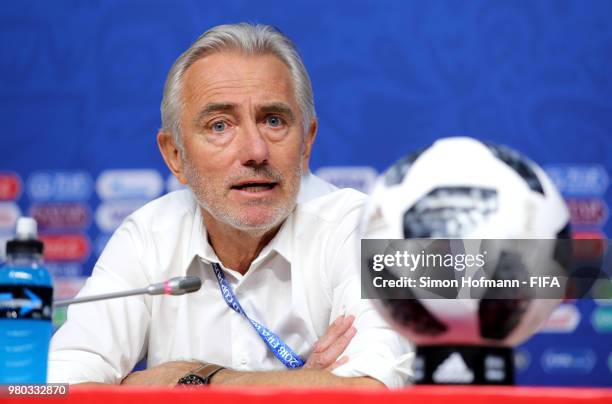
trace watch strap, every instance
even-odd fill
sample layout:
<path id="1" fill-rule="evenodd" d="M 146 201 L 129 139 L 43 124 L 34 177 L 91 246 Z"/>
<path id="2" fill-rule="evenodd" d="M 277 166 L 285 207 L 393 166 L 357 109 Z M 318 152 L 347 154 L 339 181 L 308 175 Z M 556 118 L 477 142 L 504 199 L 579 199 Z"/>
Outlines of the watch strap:
<path id="1" fill-rule="evenodd" d="M 188 373 L 184 376 L 179 379 L 177 384 L 182 385 L 206 385 L 210 384 L 212 377 L 217 373 L 226 368 L 219 365 L 209 363 L 205 363 L 200 367 Z"/>

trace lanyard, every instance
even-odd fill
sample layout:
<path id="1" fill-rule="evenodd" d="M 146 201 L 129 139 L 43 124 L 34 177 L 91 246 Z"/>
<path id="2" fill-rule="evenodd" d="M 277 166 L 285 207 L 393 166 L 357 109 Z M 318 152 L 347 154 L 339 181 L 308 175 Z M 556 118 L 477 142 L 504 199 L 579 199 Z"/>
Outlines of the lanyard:
<path id="1" fill-rule="evenodd" d="M 302 367 L 305 363 L 302 358 L 298 355 L 275 334 L 260 323 L 250 318 L 242 308 L 230 285 L 228 283 L 219 264 L 213 262 L 212 266 L 223 297 L 229 307 L 247 319 L 278 360 L 284 364 L 288 368 L 293 369 Z"/>

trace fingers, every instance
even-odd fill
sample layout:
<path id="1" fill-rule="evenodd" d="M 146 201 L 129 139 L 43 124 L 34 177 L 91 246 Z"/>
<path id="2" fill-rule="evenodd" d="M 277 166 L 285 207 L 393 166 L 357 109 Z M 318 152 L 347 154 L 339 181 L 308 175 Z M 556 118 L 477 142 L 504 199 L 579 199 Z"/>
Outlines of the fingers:
<path id="1" fill-rule="evenodd" d="M 314 353 L 320 353 L 328 349 L 334 341 L 335 341 L 348 331 L 351 327 L 354 321 L 355 317 L 351 315 L 347 316 L 342 315 L 337 318 L 328 329 L 326 333 L 319 339 L 315 345 L 314 349 Z"/>
<path id="2" fill-rule="evenodd" d="M 332 370 L 349 360 L 345 357 L 338 359 L 340 355 L 344 352 L 352 339 L 356 334 L 356 328 L 352 325 L 356 317 L 352 316 L 340 316 L 332 323 L 325 334 L 317 342 L 312 353 L 308 359 L 305 368 L 325 369 Z"/>
<path id="3" fill-rule="evenodd" d="M 329 346 L 329 347 L 322 352 L 316 354 L 317 356 L 316 362 L 319 368 L 325 368 L 333 364 L 344 351 L 345 350 L 356 333 L 356 328 L 352 326 L 341 335 L 333 342 Z"/>
<path id="4" fill-rule="evenodd" d="M 348 362 L 348 356 L 343 356 L 331 365 L 326 368 L 326 370 L 331 372 L 332 371 L 338 367 Z"/>

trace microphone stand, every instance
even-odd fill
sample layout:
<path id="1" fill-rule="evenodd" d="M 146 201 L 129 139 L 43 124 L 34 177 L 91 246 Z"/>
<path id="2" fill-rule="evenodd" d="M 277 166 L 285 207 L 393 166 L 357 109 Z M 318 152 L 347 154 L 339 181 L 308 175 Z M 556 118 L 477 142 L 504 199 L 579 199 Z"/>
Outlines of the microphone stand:
<path id="1" fill-rule="evenodd" d="M 52 303 L 55 308 L 62 307 L 74 304 L 125 297 L 144 294 L 155 295 L 180 295 L 197 291 L 201 286 L 201 280 L 197 277 L 189 276 L 191 277 L 176 277 L 164 282 L 152 284 L 145 288 L 103 294 L 91 296 L 77 297 L 79 298 L 59 300 Z"/>

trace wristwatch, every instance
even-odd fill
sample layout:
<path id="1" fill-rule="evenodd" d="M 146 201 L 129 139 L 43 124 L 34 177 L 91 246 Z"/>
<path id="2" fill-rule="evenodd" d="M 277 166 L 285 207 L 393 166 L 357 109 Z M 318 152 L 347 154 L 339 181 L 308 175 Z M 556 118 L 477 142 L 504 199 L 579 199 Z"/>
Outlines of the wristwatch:
<path id="1" fill-rule="evenodd" d="M 217 373 L 225 368 L 222 366 L 214 364 L 207 363 L 202 366 L 188 373 L 182 377 L 178 380 L 177 385 L 206 385 L 210 384 L 212 377 Z"/>

